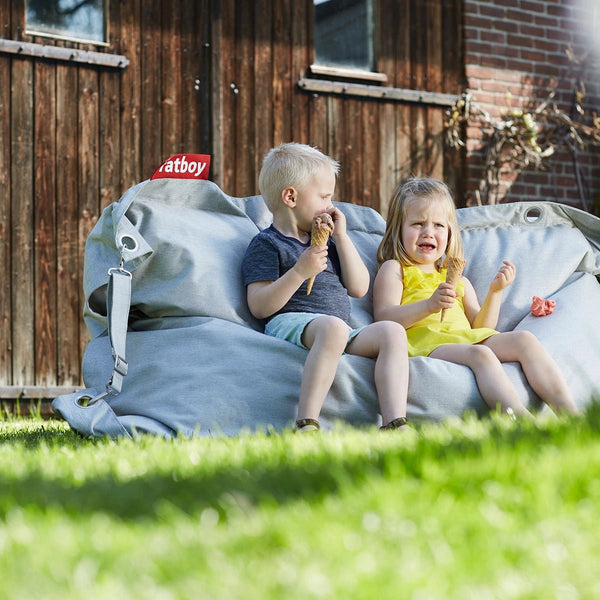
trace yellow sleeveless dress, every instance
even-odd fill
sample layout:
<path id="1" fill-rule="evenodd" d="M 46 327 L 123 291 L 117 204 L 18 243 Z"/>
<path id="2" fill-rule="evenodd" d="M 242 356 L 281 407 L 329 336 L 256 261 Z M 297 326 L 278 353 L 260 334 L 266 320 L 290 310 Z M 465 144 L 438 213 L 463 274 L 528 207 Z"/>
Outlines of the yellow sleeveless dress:
<path id="1" fill-rule="evenodd" d="M 446 311 L 444 321 L 440 322 L 441 312 L 434 313 L 416 323 L 407 330 L 409 356 L 427 356 L 442 344 L 476 344 L 497 333 L 495 329 L 485 328 L 472 328 L 465 314 L 463 304 L 464 282 L 460 281 L 456 287 L 456 291 L 460 294 L 451 308 Z M 401 304 L 404 305 L 427 299 L 431 296 L 440 283 L 444 282 L 446 278 L 446 269 L 442 269 L 438 272 L 426 273 L 416 266 L 403 266 L 403 280 L 404 288 Z"/>

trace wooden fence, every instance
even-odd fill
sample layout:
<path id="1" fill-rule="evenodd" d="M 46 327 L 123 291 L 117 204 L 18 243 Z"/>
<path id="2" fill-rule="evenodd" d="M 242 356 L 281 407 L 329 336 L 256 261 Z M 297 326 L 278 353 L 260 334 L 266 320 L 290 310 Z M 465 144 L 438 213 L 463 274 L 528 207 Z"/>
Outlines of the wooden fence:
<path id="1" fill-rule="evenodd" d="M 118 199 L 127 188 L 144 179 L 169 155 L 181 152 L 210 153 L 213 158 L 210 178 L 233 196 L 257 194 L 257 178 L 263 154 L 273 145 L 290 140 L 314 144 L 343 163 L 336 199 L 372 206 L 384 214 L 395 183 L 404 174 L 428 173 L 448 180 L 461 199 L 461 158 L 443 148 L 443 112 L 461 88 L 461 0 L 374 0 L 377 70 L 388 78 L 376 84 L 314 76 L 309 67 L 313 62 L 313 0 L 133 0 L 108 2 L 109 45 L 103 48 L 25 35 L 24 0 L 0 0 L 0 60 L 0 263 L 5 267 L 0 290 L 0 397 L 50 397 L 81 383 L 81 358 L 89 337 L 81 318 L 84 242 L 104 206 Z M 48 53 L 48 46 L 68 50 Z"/>

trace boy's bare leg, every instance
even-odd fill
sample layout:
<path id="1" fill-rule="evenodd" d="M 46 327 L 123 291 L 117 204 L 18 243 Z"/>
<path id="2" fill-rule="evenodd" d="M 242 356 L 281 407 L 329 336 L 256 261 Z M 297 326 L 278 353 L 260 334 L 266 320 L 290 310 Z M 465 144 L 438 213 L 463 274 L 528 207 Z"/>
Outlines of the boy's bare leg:
<path id="1" fill-rule="evenodd" d="M 580 411 L 576 405 L 568 387 L 556 363 L 532 332 L 524 331 L 513 331 L 495 335 L 484 342 L 496 355 L 503 362 L 515 361 L 520 362 L 524 373 L 531 387 L 541 399 L 553 408 L 557 413 L 564 412 L 576 414 Z"/>
<path id="2" fill-rule="evenodd" d="M 502 412 L 506 412 L 510 408 L 516 415 L 531 416 L 531 414 L 521 402 L 517 392 L 498 359 L 490 348 L 483 345 L 450 344 L 439 347 L 431 353 L 430 357 L 468 366 L 473 372 L 480 392 L 484 400 L 493 411 L 499 405 Z"/>
<path id="3" fill-rule="evenodd" d="M 308 418 L 318 420 L 324 401 L 333 382 L 340 358 L 343 353 L 348 340 L 349 328 L 342 320 L 336 317 L 321 316 L 310 322 L 305 328 L 302 338 L 303 344 L 310 349 L 304 366 L 298 406 L 298 420 Z"/>
<path id="4" fill-rule="evenodd" d="M 381 321 L 369 325 L 360 332 L 347 347 L 346 352 L 352 354 L 376 359 L 374 377 L 377 390 L 382 421 L 384 425 L 396 418 L 406 416 L 409 370 L 406 335 L 404 328 L 397 323 L 389 321 Z"/>

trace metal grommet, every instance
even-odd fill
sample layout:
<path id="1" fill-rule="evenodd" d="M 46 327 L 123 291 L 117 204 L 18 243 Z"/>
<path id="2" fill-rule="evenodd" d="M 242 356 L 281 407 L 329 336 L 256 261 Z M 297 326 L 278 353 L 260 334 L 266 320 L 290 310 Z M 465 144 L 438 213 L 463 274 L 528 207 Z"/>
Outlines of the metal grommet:
<path id="1" fill-rule="evenodd" d="M 133 251 L 137 248 L 138 244 L 136 240 L 132 236 L 128 235 L 122 235 L 119 240 L 119 246 L 122 250 Z"/>
<path id="2" fill-rule="evenodd" d="M 92 399 L 92 397 L 88 395 L 83 395 L 79 397 L 78 397 L 76 401 L 79 406 L 84 407 L 88 407 L 89 403 Z"/>
<path id="3" fill-rule="evenodd" d="M 531 224 L 535 224 L 539 222 L 543 215 L 543 211 L 541 207 L 536 206 L 532 206 L 525 211 L 524 218 L 525 222 Z"/>

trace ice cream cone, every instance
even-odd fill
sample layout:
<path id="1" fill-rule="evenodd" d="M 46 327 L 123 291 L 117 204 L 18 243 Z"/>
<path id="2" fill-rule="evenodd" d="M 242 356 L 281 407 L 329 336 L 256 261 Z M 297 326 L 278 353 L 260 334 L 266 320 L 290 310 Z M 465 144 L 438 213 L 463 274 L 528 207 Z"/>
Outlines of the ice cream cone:
<path id="1" fill-rule="evenodd" d="M 317 246 L 326 245 L 331 234 L 333 233 L 334 225 L 332 218 L 327 212 L 314 217 L 313 219 L 311 237 L 311 247 Z M 315 280 L 315 276 L 308 278 L 306 295 L 310 294 Z"/>
<path id="2" fill-rule="evenodd" d="M 466 262 L 464 259 L 456 257 L 447 257 L 446 262 L 447 271 L 446 276 L 446 282 L 452 284 L 450 285 L 456 286 L 460 279 L 462 275 Z M 441 314 L 441 322 L 443 322 L 445 315 L 446 309 L 442 309 Z"/>

